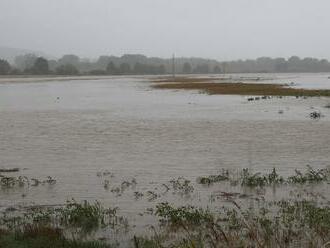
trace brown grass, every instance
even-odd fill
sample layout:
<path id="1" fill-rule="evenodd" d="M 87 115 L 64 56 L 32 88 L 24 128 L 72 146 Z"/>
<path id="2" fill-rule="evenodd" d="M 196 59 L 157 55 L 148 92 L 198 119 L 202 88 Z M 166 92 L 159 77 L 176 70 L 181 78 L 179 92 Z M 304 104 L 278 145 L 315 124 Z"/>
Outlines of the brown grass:
<path id="1" fill-rule="evenodd" d="M 195 90 L 212 95 L 220 94 L 225 95 L 249 95 L 272 96 L 330 96 L 330 90 L 322 90 L 302 89 L 290 88 L 285 85 L 273 84 L 244 83 L 228 82 L 219 82 L 220 79 L 202 78 L 173 78 L 171 79 L 165 79 L 162 81 L 158 80 L 157 83 L 161 82 L 161 84 L 156 84 L 152 85 L 153 88 L 158 89 L 174 89 L 191 90 Z M 217 81 L 216 83 L 213 81 Z"/>
<path id="2" fill-rule="evenodd" d="M 225 79 L 223 78 L 210 78 L 196 77 L 192 78 L 188 77 L 174 77 L 176 78 L 170 77 L 159 77 L 152 81 L 155 83 L 193 83 L 208 82 L 221 81 Z"/>

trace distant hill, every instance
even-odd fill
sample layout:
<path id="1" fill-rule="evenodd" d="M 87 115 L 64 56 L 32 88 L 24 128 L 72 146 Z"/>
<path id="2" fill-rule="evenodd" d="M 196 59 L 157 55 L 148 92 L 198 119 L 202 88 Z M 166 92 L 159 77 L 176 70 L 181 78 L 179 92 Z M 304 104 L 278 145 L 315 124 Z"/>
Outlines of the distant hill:
<path id="1" fill-rule="evenodd" d="M 4 59 L 8 61 L 9 63 L 13 63 L 16 56 L 27 54 L 35 54 L 35 55 L 44 57 L 49 59 L 55 57 L 46 54 L 42 52 L 38 51 L 28 50 L 26 49 L 14 48 L 2 46 L 0 46 L 0 59 Z"/>

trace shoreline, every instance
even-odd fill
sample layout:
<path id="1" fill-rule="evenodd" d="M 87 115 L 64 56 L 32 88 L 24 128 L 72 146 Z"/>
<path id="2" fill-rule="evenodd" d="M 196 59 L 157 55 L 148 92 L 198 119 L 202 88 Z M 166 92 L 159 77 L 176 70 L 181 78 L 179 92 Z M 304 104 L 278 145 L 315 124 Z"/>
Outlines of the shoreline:
<path id="1" fill-rule="evenodd" d="M 106 75 L 94 76 L 90 75 L 72 76 L 43 75 L 37 76 L 39 75 L 23 75 L 21 76 L 0 76 L 0 84 L 21 83 L 31 83 L 40 82 L 61 81 L 66 81 L 87 80 L 96 80 L 111 79 L 125 77 L 135 77 L 133 78 L 142 77 L 147 77 L 142 75 L 141 76 L 137 75 Z"/>

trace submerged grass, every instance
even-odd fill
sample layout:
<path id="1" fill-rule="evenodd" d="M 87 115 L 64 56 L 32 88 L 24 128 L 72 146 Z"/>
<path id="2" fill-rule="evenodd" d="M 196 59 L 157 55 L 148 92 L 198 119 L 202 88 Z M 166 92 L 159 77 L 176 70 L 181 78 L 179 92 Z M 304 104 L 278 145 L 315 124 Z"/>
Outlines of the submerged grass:
<path id="1" fill-rule="evenodd" d="M 196 182 L 203 185 L 210 185 L 214 183 L 226 181 L 230 181 L 234 185 L 238 183 L 243 187 L 251 187 L 249 188 L 257 187 L 274 186 L 284 184 L 307 184 L 318 183 L 326 181 L 330 179 L 330 173 L 329 169 L 314 169 L 310 166 L 307 166 L 306 172 L 302 172 L 298 170 L 295 170 L 295 174 L 286 178 L 284 178 L 278 174 L 277 170 L 274 167 L 270 173 L 262 174 L 259 172 L 253 174 L 250 170 L 246 168 L 241 171 L 238 178 L 231 176 L 229 172 L 225 171 L 218 175 L 212 175 L 205 177 L 199 177 Z"/>
<path id="2" fill-rule="evenodd" d="M 156 215 L 159 216 L 161 223 L 176 228 L 166 229 L 179 235 L 162 235 L 158 234 L 151 238 L 139 238 L 137 239 L 140 244 L 149 244 L 145 247 L 252 247 L 326 247 L 330 240 L 330 207 L 326 206 L 319 206 L 314 202 L 302 200 L 303 201 L 282 201 L 274 203 L 275 209 L 270 207 L 260 208 L 258 211 L 244 210 L 235 202 L 233 208 L 223 208 L 219 211 L 211 212 L 207 209 L 196 208 L 191 206 L 187 206 L 175 207 L 167 203 L 162 203 L 158 205 Z"/>
<path id="3" fill-rule="evenodd" d="M 45 227 L 36 225 L 25 226 L 24 230 L 17 232 L 0 232 L 0 248 L 46 248 L 44 247 L 52 248 L 110 248 L 114 246 L 103 243 L 99 241 L 88 241 L 68 240 L 63 234 L 62 230 L 54 228 Z"/>
<path id="4" fill-rule="evenodd" d="M 15 172 L 19 172 L 20 169 L 18 168 L 0 168 L 0 173 L 8 173 Z"/>
<path id="5" fill-rule="evenodd" d="M 164 184 L 160 188 L 142 192 L 138 191 L 131 192 L 134 200 L 143 199 L 150 201 L 154 208 L 147 209 L 149 218 L 153 216 L 159 220 L 157 226 L 151 227 L 154 235 L 142 236 L 134 236 L 134 231 L 121 247 L 169 247 L 174 248 L 189 247 L 193 248 L 202 247 L 298 247 L 325 247 L 330 241 L 330 202 L 325 198 L 320 196 L 312 197 L 300 193 L 301 185 L 322 183 L 328 181 L 330 173 L 328 169 L 314 169 L 308 166 L 306 171 L 302 172 L 297 170 L 294 175 L 283 178 L 275 168 L 268 173 L 253 173 L 249 168 L 236 173 L 224 170 L 217 174 L 198 178 L 196 183 L 217 188 L 215 192 L 225 199 L 221 205 L 217 204 L 207 207 L 202 201 L 201 206 L 188 205 L 184 204 L 179 206 L 172 203 L 159 201 L 162 194 L 170 191 L 181 196 L 191 195 L 195 190 L 194 185 L 190 180 L 180 177 L 169 181 L 168 185 Z M 0 247 L 20 247 L 25 248 L 40 247 L 73 247 L 100 248 L 113 246 L 92 239 L 97 232 L 115 234 L 122 230 L 126 236 L 128 224 L 126 219 L 117 215 L 117 208 L 105 208 L 98 202 L 77 202 L 73 200 L 60 207 L 33 207 L 26 209 L 23 213 L 12 210 L 5 212 L 0 218 Z M 245 187 L 249 188 L 246 192 L 266 191 L 266 187 L 275 187 L 286 183 L 289 189 L 297 189 L 296 196 L 283 200 L 275 199 L 267 200 L 266 196 L 256 197 L 258 193 L 245 198 L 242 193 L 223 192 L 220 183 L 238 187 L 238 191 L 245 192 Z M 136 179 L 122 182 L 123 188 L 135 186 Z"/>
<path id="6" fill-rule="evenodd" d="M 156 89 L 170 89 L 195 90 L 212 95 L 218 94 L 227 95 L 245 95 L 268 96 L 325 96 L 330 97 L 330 90 L 321 90 L 303 89 L 291 88 L 286 85 L 272 84 L 247 83 L 235 82 L 223 82 L 209 78 L 179 78 L 154 81 L 158 83 L 151 86 Z"/>

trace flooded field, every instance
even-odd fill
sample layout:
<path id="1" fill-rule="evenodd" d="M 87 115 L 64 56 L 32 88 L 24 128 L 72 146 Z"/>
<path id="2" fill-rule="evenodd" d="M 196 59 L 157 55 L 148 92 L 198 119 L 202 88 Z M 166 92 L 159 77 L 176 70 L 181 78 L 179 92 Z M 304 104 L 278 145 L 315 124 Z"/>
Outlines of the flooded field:
<path id="1" fill-rule="evenodd" d="M 294 173 L 295 169 L 305 170 L 307 165 L 317 169 L 330 167 L 330 107 L 330 99 L 322 97 L 304 98 L 287 97 L 267 99 L 249 102 L 246 96 L 209 96 L 193 91 L 153 90 L 147 77 L 119 77 L 98 80 L 50 81 L 4 83 L 0 84 L 0 168 L 19 168 L 20 170 L 11 174 L 46 180 L 49 175 L 57 181 L 55 185 L 49 184 L 38 187 L 22 187 L 0 190 L 0 209 L 3 211 L 9 207 L 20 207 L 36 205 L 62 204 L 71 199 L 93 201 L 97 200 L 108 206 L 117 206 L 120 210 L 138 230 L 155 223 L 152 217 L 140 214 L 163 200 L 178 204 L 190 203 L 202 206 L 208 206 L 214 204 L 210 197 L 213 191 L 220 191 L 216 186 L 211 189 L 196 184 L 197 177 L 215 174 L 224 169 L 236 172 L 246 168 L 260 172 L 269 172 L 275 167 L 280 175 L 288 175 Z M 274 81 L 274 75 L 265 81 L 284 83 L 294 82 L 299 87 L 330 89 L 330 81 L 326 75 L 318 74 L 280 75 Z M 183 197 L 179 194 L 166 194 L 169 181 L 182 176 L 194 184 L 195 189 L 191 197 Z M 286 189 L 268 193 L 269 197 L 280 198 L 286 194 Z M 322 118 L 310 119 L 310 113 L 314 111 L 321 112 Z M 232 191 L 232 185 L 223 185 L 221 191 Z M 327 187 L 318 189 L 327 193 Z M 264 77 L 264 75 L 253 75 L 252 77 Z M 243 77 L 238 74 L 230 77 Z"/>

